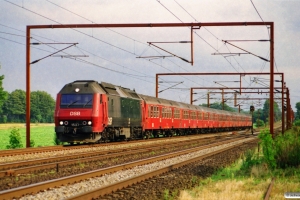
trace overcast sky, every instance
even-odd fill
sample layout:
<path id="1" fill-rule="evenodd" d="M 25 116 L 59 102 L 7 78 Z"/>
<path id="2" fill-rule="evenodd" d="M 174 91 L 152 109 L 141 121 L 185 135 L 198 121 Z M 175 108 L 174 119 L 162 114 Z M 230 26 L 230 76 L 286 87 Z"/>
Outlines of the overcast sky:
<path id="1" fill-rule="evenodd" d="M 204 72 L 218 73 L 231 72 L 271 72 L 269 63 L 258 57 L 262 57 L 268 60 L 270 55 L 270 42 L 230 42 L 254 54 L 242 54 L 234 56 L 222 55 L 211 55 L 215 53 L 246 53 L 228 44 L 224 44 L 223 40 L 252 40 L 269 39 L 269 31 L 267 26 L 242 26 L 240 27 L 204 27 L 194 30 L 194 66 L 179 58 L 191 60 L 191 50 L 190 43 L 160 43 L 154 44 L 179 57 L 176 57 L 153 46 L 149 46 L 147 42 L 157 42 L 190 41 L 190 28 L 126 28 L 48 29 L 32 30 L 31 42 L 50 43 L 79 43 L 76 45 L 58 53 L 53 57 L 49 57 L 31 65 L 31 91 L 41 90 L 46 91 L 54 97 L 65 84 L 77 80 L 92 80 L 107 82 L 133 89 L 139 93 L 155 96 L 155 73 Z M 254 22 L 271 21 L 275 23 L 275 72 L 283 72 L 286 85 L 290 90 L 292 107 L 295 111 L 295 103 L 300 101 L 299 72 L 300 10 L 300 0 L 245 0 L 241 1 L 231 0 L 121 0 L 66 0 L 62 1 L 54 0 L 1 0 L 0 5 L 0 61 L 1 67 L 0 74 L 5 74 L 4 87 L 6 91 L 11 92 L 16 89 L 25 89 L 25 33 L 27 25 L 66 24 L 147 23 L 218 22 Z M 162 76 L 159 81 L 159 97 L 185 102 L 189 102 L 189 87 L 239 87 L 239 76 Z M 31 45 L 31 62 L 37 60 L 69 46 L 68 44 Z M 242 87 L 269 87 L 269 76 L 259 76 L 246 76 L 242 78 Z M 194 98 L 198 100 L 195 104 L 206 103 L 206 96 L 207 90 L 197 90 Z M 248 109 L 252 104 L 259 108 L 258 100 L 241 101 L 242 109 Z M 245 94 L 237 97 L 246 98 L 267 98 L 269 95 Z M 211 94 L 211 102 L 220 102 L 221 94 Z M 226 94 L 227 103 L 233 107 L 232 94 Z M 167 56 L 163 57 L 147 58 L 150 56 Z M 275 87 L 280 87 L 280 83 L 275 82 Z M 275 76 L 275 80 L 281 80 L 280 76 Z M 261 99 L 261 106 L 265 100 Z"/>

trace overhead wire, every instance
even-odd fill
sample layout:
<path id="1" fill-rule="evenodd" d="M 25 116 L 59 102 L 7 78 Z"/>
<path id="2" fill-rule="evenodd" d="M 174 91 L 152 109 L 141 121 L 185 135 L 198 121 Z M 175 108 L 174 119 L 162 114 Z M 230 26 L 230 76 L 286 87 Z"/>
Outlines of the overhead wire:
<path id="1" fill-rule="evenodd" d="M 193 32 L 207 44 L 217 52 L 220 52 L 217 49 L 208 42 L 196 32 Z M 175 0 L 174 0 L 179 7 L 180 7 L 190 16 L 197 22 L 200 22 L 192 15 L 180 4 Z M 220 39 L 208 29 L 206 27 L 202 27 L 207 31 L 211 34 L 211 35 L 217 39 L 217 41 L 221 41 L 222 43 L 222 40 Z M 232 66 L 235 70 L 235 71 L 239 72 L 238 71 L 229 61 L 230 66 L 231 64 Z M 242 66 L 238 63 L 239 66 L 245 71 Z M 179 20 L 183 23 L 185 23 L 181 20 Z M 224 56 L 223 57 L 228 61 Z M 179 19 L 178 17 L 175 18 Z M 172 14 L 174 15 L 173 12 Z"/>
<path id="2" fill-rule="evenodd" d="M 73 14 L 86 20 L 92 23 L 96 24 L 98 24 L 89 19 L 70 10 L 63 7 L 48 0 L 45 1 L 49 1 L 47 2 L 51 3 L 56 6 Z M 135 42 L 138 42 L 145 45 L 150 46 L 142 42 L 125 35 L 111 29 L 107 28 L 105 29 L 107 29 L 122 36 L 127 38 Z M 188 71 L 186 70 L 179 65 L 175 63 L 169 59 L 166 60 L 168 60 L 175 65 L 179 67 L 185 71 Z M 157 64 L 158 65 L 163 68 L 169 71 L 174 72 L 170 70 L 161 65 Z M 186 77 L 183 77 L 186 79 L 192 82 L 196 83 L 196 82 Z M 156 49 L 152 48 L 155 51 L 161 55 Z M 151 62 L 155 64 L 157 63 L 153 62 Z M 144 52 L 143 53 L 139 55 L 141 56 Z M 203 79 L 203 80 L 207 81 L 204 79 Z M 134 53 L 135 55 L 135 52 Z"/>
<path id="3" fill-rule="evenodd" d="M 112 63 L 116 65 L 120 66 L 124 68 L 128 68 L 117 63 L 104 58 L 92 53 L 77 46 L 76 47 L 76 48 L 89 53 L 95 56 Z M 26 46 L 26 44 L 20 43 L 15 41 L 0 37 L 1 39 L 5 39 L 12 42 L 20 44 Z M 53 53 L 51 52 L 40 48 L 34 47 L 32 47 L 32 48 L 44 51 L 49 53 Z M 46 44 L 40 40 L 36 39 L 35 37 L 31 37 L 31 39 L 35 40 L 41 43 L 42 44 Z M 3 25 L 4 26 L 8 28 L 10 28 L 21 32 L 25 32 L 8 26 Z M 56 50 L 58 50 L 58 49 L 51 46 L 52 45 L 47 45 L 47 46 Z M 41 38 L 54 41 L 54 40 L 45 37 L 41 37 Z M 135 70 L 129 68 L 128 69 L 136 72 L 141 73 Z M 26 39 L 26 36 L 24 35 L 16 35 L 18 36 L 25 37 Z M 146 77 L 154 78 L 153 76 L 143 76 Z M 17 34 L 9 34 L 11 35 L 15 35 Z M 147 75 L 148 74 L 144 74 L 143 72 L 143 75 Z M 133 77 L 133 74 L 129 74 L 132 75 Z M 36 35 L 35 35 L 36 37 L 38 36 Z M 2 33 L 1 31 L 0 33 Z M 34 35 L 33 33 L 32 35 Z M 38 37 L 40 37 L 39 35 Z M 3 24 L 0 24 L 1 25 Z"/>
<path id="4" fill-rule="evenodd" d="M 196 32 L 193 32 L 207 44 L 217 52 L 219 52 L 219 50 L 214 47 L 202 37 Z M 175 0 L 174 0 L 178 6 L 179 6 L 190 16 L 197 22 L 199 21 L 192 15 L 180 4 Z M 174 16 L 180 21 L 183 23 L 184 23 L 183 21 L 172 12 L 165 6 L 159 1 L 157 0 L 162 6 L 166 9 Z M 205 30 L 206 30 L 213 36 L 218 40 L 222 42 L 222 40 L 220 39 L 205 27 L 204 26 Z M 239 72 L 225 56 L 223 56 L 228 63 L 235 69 L 235 71 Z M 242 70 L 245 72 L 246 72 L 245 70 L 235 58 L 234 59 Z M 244 78 L 243 78 L 249 85 L 248 87 L 252 86 L 251 85 L 251 83 L 250 83 Z M 229 52 L 230 52 L 229 48 L 225 45 L 227 48 Z"/>
<path id="5" fill-rule="evenodd" d="M 97 40 L 114 47 L 120 50 L 122 50 L 133 55 L 137 55 L 129 51 L 114 45 L 99 39 L 93 36 L 78 30 L 66 26 L 66 28 L 69 28 L 75 31 L 92 38 Z M 61 25 L 64 25 L 61 23 L 57 22 L 57 21 L 43 15 L 31 10 L 26 8 L 22 6 L 20 6 L 7 0 L 4 0 L 4 1 L 20 8 L 22 8 L 29 12 L 30 12 L 44 18 Z M 171 72 L 173 72 L 173 71 L 165 67 L 154 62 L 152 62 L 152 63 L 157 65 Z M 183 77 L 186 79 L 189 79 L 185 77 Z M 121 34 L 119 35 L 123 35 L 123 36 L 125 35 Z M 181 67 L 178 65 L 177 65 L 177 66 Z M 190 81 L 192 81 L 191 79 Z"/>
<path id="6" fill-rule="evenodd" d="M 178 6 L 179 6 L 190 16 L 197 22 L 198 22 L 196 18 L 192 15 L 180 4 L 175 0 L 174 0 Z M 204 26 L 205 30 L 206 30 L 218 40 L 220 40 L 221 42 L 221 40 L 205 27 Z M 235 58 L 233 58 L 244 72 L 246 72 L 245 70 Z M 252 1 L 252 0 L 251 1 L 258 14 L 263 22 L 264 22 L 262 18 L 258 12 L 258 11 Z M 246 79 L 243 79 L 247 82 L 248 82 L 250 88 L 251 84 L 252 83 L 249 83 Z M 226 46 L 226 48 L 228 49 L 229 53 L 230 51 L 227 45 Z M 228 59 L 224 57 L 229 63 L 231 62 L 229 61 L 228 60 Z M 235 67 L 232 65 L 233 68 L 237 71 Z M 216 50 L 211 44 L 210 46 Z M 180 19 L 177 16 L 175 17 L 178 19 Z M 172 14 L 175 16 L 175 15 L 173 12 Z M 265 64 L 267 63 L 265 62 L 264 62 Z M 182 22 L 181 19 L 180 21 Z M 278 69 L 277 70 L 278 72 Z"/>
<path id="7" fill-rule="evenodd" d="M 259 17 L 260 17 L 261 21 L 265 23 L 258 10 L 252 0 L 250 0 L 250 1 Z M 274 61 L 277 72 L 279 72 L 275 58 L 274 56 Z M 268 33 L 269 38 L 270 40 L 270 36 L 269 27 L 266 25 Z M 266 61 L 264 66 L 262 66 L 261 72 L 263 70 L 266 64 Z M 270 58 L 270 50 L 268 53 L 268 58 Z M 276 97 L 276 94 L 275 95 Z"/>
<path id="8" fill-rule="evenodd" d="M 111 69 L 89 61 L 79 58 L 73 58 L 71 54 L 64 52 L 62 53 L 64 53 L 70 56 L 71 57 L 67 57 L 68 59 L 72 59 L 76 61 L 80 61 L 80 62 L 95 66 L 103 69 L 117 73 L 128 76 L 130 76 L 137 79 L 142 80 L 149 83 L 153 83 L 142 79 L 137 78 L 137 77 L 141 77 L 142 76 L 138 76 L 134 74 L 129 73 L 121 72 L 120 71 Z M 48 44 L 44 44 L 51 48 L 55 49 L 56 50 L 60 50 Z M 42 42 L 36 39 L 34 39 L 40 42 Z M 82 48 L 81 50 L 83 50 Z M 122 67 L 124 67 L 123 65 Z"/>
<path id="9" fill-rule="evenodd" d="M 190 16 L 197 22 L 198 22 L 196 18 L 192 15 L 180 4 L 175 0 L 174 0 L 178 6 L 179 6 Z M 253 0 L 250 0 L 257 13 L 263 22 L 264 22 L 264 21 L 256 8 L 253 2 L 251 1 Z M 210 31 L 205 27 L 204 26 L 205 30 L 206 30 L 218 40 L 221 40 L 217 37 Z M 235 58 L 233 58 L 243 70 L 245 72 L 246 72 L 245 70 Z M 247 82 L 248 82 L 249 86 L 248 87 L 252 86 L 251 85 L 251 83 L 249 83 L 246 79 L 243 79 Z M 270 35 L 268 27 L 267 28 L 269 37 L 270 39 Z M 171 12 L 177 19 L 179 19 L 175 14 Z M 275 65 L 278 72 L 278 70 L 277 65 L 275 60 Z M 209 44 L 212 48 L 213 48 L 218 52 L 213 46 Z M 229 63 L 231 62 L 229 61 L 228 60 L 228 59 L 224 57 Z M 227 48 L 230 53 L 229 47 L 228 49 L 227 45 L 226 44 L 226 46 Z M 237 71 L 235 67 L 232 65 L 233 68 Z M 181 19 L 180 21 L 183 23 L 183 22 Z M 263 63 L 266 65 L 266 62 Z M 170 12 L 168 8 L 167 10 Z M 164 7 L 166 8 L 165 5 Z M 205 42 L 207 43 L 206 40 Z M 262 69 L 261 72 L 263 69 L 262 67 Z"/>
<path id="10" fill-rule="evenodd" d="M 98 24 L 89 19 L 70 10 L 63 7 L 48 0 L 45 1 L 49 1 L 47 2 L 51 3 L 56 6 L 60 7 L 60 8 L 69 12 L 90 22 L 96 24 Z M 139 42 L 140 43 L 148 46 L 148 47 L 150 46 L 146 44 L 137 40 L 120 33 L 111 29 L 107 28 L 105 29 L 107 29 L 127 38 L 130 39 L 135 42 Z M 186 70 L 179 65 L 168 59 L 170 62 L 179 67 L 185 71 L 188 71 Z M 151 62 L 154 64 L 158 65 L 163 68 L 167 69 L 167 70 L 172 72 L 172 71 L 168 69 L 163 66 L 149 60 Z M 186 79 L 197 84 L 196 82 L 186 77 L 183 77 Z M 154 50 L 158 53 L 159 53 L 156 49 L 152 49 Z M 144 52 L 140 55 L 141 56 Z M 204 79 L 203 79 L 203 80 L 207 81 Z M 200 79 L 202 79 L 201 77 Z"/>
<path id="11" fill-rule="evenodd" d="M 56 20 L 51 20 L 51 19 L 37 13 L 33 11 L 31 11 L 27 9 L 25 9 L 23 6 L 22 8 L 24 9 L 28 11 L 38 15 L 42 17 L 46 18 L 59 24 L 61 24 L 55 21 Z M 19 5 L 13 4 L 13 3 L 6 0 L 5 0 L 6 2 L 11 3 L 14 5 L 18 6 Z M 133 53 L 129 51 L 125 50 L 127 52 L 132 53 L 130 54 L 135 54 L 135 52 Z M 122 34 L 119 34 L 125 37 L 128 37 Z M 87 36 L 92 37 L 90 35 L 86 34 Z M 117 48 L 119 48 L 113 45 L 112 46 Z M 150 61 L 155 64 L 157 63 Z M 84 34 L 86 33 L 81 32 Z M 160 65 L 161 67 L 163 66 L 161 65 Z M 79 30 L 74 30 L 77 31 Z M 133 38 L 128 38 L 131 39 Z M 76 14 L 75 12 L 74 14 Z M 136 41 L 135 39 L 134 41 Z M 158 63 L 157 65 L 159 65 Z M 207 81 L 206 79 L 205 81 Z M 201 36 L 200 37 L 201 39 Z M 121 49 L 122 51 L 122 48 Z"/>
<path id="12" fill-rule="evenodd" d="M 252 0 L 250 0 L 250 1 L 254 8 L 256 12 L 262 21 L 263 22 L 265 23 L 263 19 L 257 9 L 255 5 Z M 274 57 L 274 61 L 277 72 L 279 72 L 278 69 L 275 58 Z M 270 40 L 270 36 L 269 27 L 268 28 L 266 24 L 267 29 L 269 38 Z"/>

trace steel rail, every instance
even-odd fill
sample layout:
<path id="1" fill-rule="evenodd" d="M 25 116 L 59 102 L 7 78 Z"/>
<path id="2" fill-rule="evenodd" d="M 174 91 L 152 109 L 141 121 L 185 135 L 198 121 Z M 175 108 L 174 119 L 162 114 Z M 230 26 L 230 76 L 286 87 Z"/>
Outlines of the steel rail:
<path id="1" fill-rule="evenodd" d="M 25 152 L 33 154 L 33 153 L 49 152 L 54 148 L 54 151 L 57 151 L 61 149 L 59 148 L 62 147 L 61 151 L 66 150 L 67 150 L 75 148 L 75 149 L 88 148 L 107 146 L 112 146 L 116 145 L 129 144 L 129 143 L 127 142 L 117 142 L 119 143 L 99 144 L 87 145 L 81 146 L 81 145 L 73 147 L 74 146 L 72 146 L 65 148 L 61 146 L 57 148 L 59 149 L 57 150 L 53 147 L 48 147 L 50 148 L 46 150 L 48 151 L 41 150 L 35 151 L 31 152 L 30 149 L 20 149 L 16 151 L 16 152 L 12 150 L 14 152 L 18 155 L 23 155 L 22 150 Z M 189 139 L 188 138 L 198 137 L 200 135 L 186 135 L 184 136 L 169 137 L 161 138 L 151 138 L 152 143 L 153 142 L 163 140 L 161 139 L 168 140 L 175 140 L 174 142 L 176 142 L 176 139 L 177 139 L 181 137 Z M 130 144 L 140 143 L 146 143 L 150 141 L 148 140 L 136 140 L 132 143 L 130 143 Z M 214 135 L 210 135 L 203 137 L 203 139 L 213 137 L 217 137 Z M 1 163 L 0 165 L 0 170 L 4 168 L 2 166 L 4 165 L 9 162 L 3 163 L 2 161 L 3 165 Z M 227 132 L 221 132 L 224 133 L 229 133 Z M 52 159 L 50 158 L 49 158 L 47 159 Z M 15 154 L 14 156 L 16 156 Z M 10 153 L 9 154 L 10 156 Z M 18 154 L 19 153 L 21 154 Z M 56 157 L 57 159 L 57 156 Z"/>
<path id="2" fill-rule="evenodd" d="M 120 141 L 116 142 L 93 144 L 88 144 L 70 145 L 66 145 L 50 146 L 40 147 L 24 148 L 16 149 L 0 150 L 0 157 L 11 156 L 27 154 L 40 153 L 54 151 L 66 150 L 73 149 L 89 148 L 93 147 L 104 146 L 115 145 L 128 144 L 128 141 L 118 142 Z M 148 142 L 149 140 L 138 139 L 136 140 L 131 140 L 130 143 L 135 143 Z M 171 140 L 174 138 L 169 138 L 165 137 L 167 138 L 150 138 L 151 141 L 157 141 L 155 140 L 166 139 Z M 177 138 L 182 137 L 192 137 L 195 135 L 186 135 L 184 136 L 177 136 L 173 139 Z"/>
<path id="3" fill-rule="evenodd" d="M 91 153 L 93 154 L 86 153 L 87 157 L 83 158 L 76 159 L 72 159 L 72 156 L 63 156 L 62 158 L 67 161 L 58 162 L 43 164 L 36 165 L 27 167 L 17 168 L 12 167 L 19 166 L 19 162 L 10 163 L 3 166 L 9 169 L 0 171 L 0 177 L 10 176 L 14 176 L 18 174 L 25 173 L 27 174 L 35 170 L 50 169 L 56 168 L 57 173 L 60 168 L 69 165 L 78 163 L 87 162 L 98 160 L 108 159 L 110 158 L 133 154 L 150 152 L 154 150 L 167 149 L 167 148 L 184 146 L 193 144 L 200 141 L 205 140 L 201 138 L 199 140 L 195 140 L 182 142 L 178 143 L 176 142 L 162 146 L 157 146 L 156 144 L 148 146 L 143 146 L 142 149 L 137 148 L 133 148 L 121 149 L 113 151 L 109 150 L 101 153 L 106 155 L 100 155 L 99 157 L 99 152 Z M 23 161 L 24 165 L 26 164 L 39 162 L 42 163 L 48 161 L 49 157 L 45 159 L 33 160 L 27 161 L 29 162 Z M 208 142 L 209 142 L 217 138 L 209 138 Z M 222 140 L 228 140 L 227 138 Z M 93 157 L 93 155 L 97 155 Z"/>
<path id="4" fill-rule="evenodd" d="M 109 158 L 133 154 L 150 152 L 150 151 L 169 148 L 172 147 L 177 147 L 194 144 L 194 143 L 206 140 L 209 142 L 216 138 L 210 137 L 212 138 L 200 138 L 197 140 L 191 140 L 178 143 L 179 142 L 174 142 L 161 146 L 157 146 L 157 144 L 153 144 L 148 146 L 142 146 L 139 148 L 128 148 L 112 150 L 100 151 L 84 153 L 54 157 L 39 159 L 35 159 L 27 161 L 22 161 L 14 162 L 10 163 L 0 164 L 0 169 L 4 169 L 0 173 L 0 177 L 11 176 L 18 174 L 25 173 L 29 173 L 35 170 L 48 169 L 52 168 L 56 168 L 57 173 L 60 168 L 67 165 L 98 160 L 108 159 Z M 51 162 L 52 163 L 42 164 L 39 163 Z M 20 165 L 23 166 L 29 166 L 27 167 L 19 167 Z M 36 164 L 32 166 L 27 165 Z M 58 161 L 62 159 L 64 161 Z M 98 154 L 101 153 L 101 155 Z"/>
<path id="5" fill-rule="evenodd" d="M 47 181 L 16 188 L 11 189 L 0 192 L 1 199 L 7 199 L 18 198 L 27 194 L 31 194 L 36 193 L 42 190 L 47 190 L 45 189 L 57 187 L 61 185 L 65 185 L 74 183 L 83 180 L 103 175 L 108 173 L 112 173 L 118 171 L 135 167 L 136 166 L 143 165 L 154 162 L 178 156 L 192 152 L 201 150 L 207 148 L 224 144 L 230 141 L 224 141 L 212 144 L 199 147 L 168 154 L 163 155 L 150 158 L 127 163 L 115 166 L 92 171 L 80 174 L 74 175 L 69 176 L 57 179 Z M 239 140 L 240 139 L 233 139 L 231 142 Z"/>
<path id="6" fill-rule="evenodd" d="M 274 177 L 273 177 L 268 187 L 266 195 L 265 194 L 264 200 L 268 200 L 270 196 L 271 192 L 275 179 Z"/>
<path id="7" fill-rule="evenodd" d="M 61 145 L 59 146 L 54 146 L 50 147 L 48 146 L 44 147 L 28 148 L 12 149 L 4 150 L 0 150 L 0 157 L 15 155 L 22 154 L 28 154 L 42 152 L 53 151 L 57 149 L 61 149 L 63 146 Z"/>

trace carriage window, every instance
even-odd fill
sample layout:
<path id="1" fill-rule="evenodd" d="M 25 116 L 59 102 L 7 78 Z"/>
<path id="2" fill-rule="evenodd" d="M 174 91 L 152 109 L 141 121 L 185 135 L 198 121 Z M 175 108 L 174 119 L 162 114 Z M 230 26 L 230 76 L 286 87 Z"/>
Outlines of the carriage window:
<path id="1" fill-rule="evenodd" d="M 178 109 L 174 109 L 174 117 L 175 119 L 179 119 L 180 117 L 180 110 Z"/>
<path id="2" fill-rule="evenodd" d="M 159 116 L 159 109 L 156 105 L 154 108 L 155 108 L 155 116 L 153 117 L 158 118 Z"/>
<path id="3" fill-rule="evenodd" d="M 189 111 L 188 110 L 184 110 L 183 113 L 183 119 L 189 119 Z"/>
<path id="4" fill-rule="evenodd" d="M 151 106 L 150 113 L 150 117 L 153 118 L 153 106 Z"/>
<path id="5" fill-rule="evenodd" d="M 166 118 L 166 108 L 163 107 L 162 110 L 162 118 Z"/>
<path id="6" fill-rule="evenodd" d="M 209 113 L 209 120 L 212 120 L 212 116 L 213 117 L 211 113 Z"/>
<path id="7" fill-rule="evenodd" d="M 197 112 L 193 111 L 191 113 L 191 119 L 196 119 L 196 113 Z"/>

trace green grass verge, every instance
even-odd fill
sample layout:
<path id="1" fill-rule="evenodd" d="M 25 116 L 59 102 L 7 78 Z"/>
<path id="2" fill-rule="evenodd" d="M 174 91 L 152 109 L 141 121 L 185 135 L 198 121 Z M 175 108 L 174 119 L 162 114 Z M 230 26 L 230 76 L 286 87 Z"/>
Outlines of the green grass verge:
<path id="1" fill-rule="evenodd" d="M 246 200 L 259 199 L 263 199 L 272 178 L 275 177 L 275 181 L 271 193 L 270 199 L 284 199 L 284 193 L 289 192 L 300 192 L 300 162 L 297 156 L 291 157 L 286 156 L 294 152 L 294 148 L 298 147 L 296 142 L 299 139 L 300 127 L 293 127 L 293 129 L 286 131 L 284 136 L 277 136 L 274 144 L 270 143 L 274 140 L 269 141 L 264 137 L 260 137 L 263 141 L 267 141 L 276 152 L 275 157 L 277 162 L 277 166 L 273 167 L 267 163 L 268 160 L 264 152 L 267 152 L 267 146 L 261 143 L 259 153 L 257 148 L 254 150 L 248 150 L 240 159 L 230 166 L 219 170 L 210 177 L 205 179 L 198 177 L 194 178 L 193 182 L 197 181 L 198 186 L 190 190 L 181 191 L 178 200 L 187 200 L 204 199 L 208 200 L 215 199 L 225 199 L 236 200 L 241 199 Z M 285 163 L 290 165 L 279 165 L 284 161 L 282 158 L 281 151 L 285 158 L 291 160 L 295 160 L 295 162 L 289 162 L 285 159 Z M 299 150 L 294 154 L 299 155 Z M 262 147 L 266 149 L 263 151 Z"/>
<path id="2" fill-rule="evenodd" d="M 265 165 L 260 165 L 254 166 L 247 170 L 241 170 L 243 162 L 241 158 L 239 161 L 228 167 L 222 169 L 218 171 L 210 177 L 205 179 L 194 177 L 198 180 L 191 180 L 198 182 L 198 186 L 190 190 L 180 191 L 179 200 L 197 200 L 202 199 L 209 200 L 224 199 L 237 200 L 244 199 L 242 200 L 263 199 L 272 178 L 275 177 L 276 179 L 271 192 L 271 199 L 284 199 L 284 192 L 300 192 L 300 168 L 290 168 L 269 170 Z M 166 198 L 167 200 L 171 200 L 171 198 Z"/>
<path id="3" fill-rule="evenodd" d="M 35 141 L 35 147 L 44 146 L 53 146 L 54 144 L 54 135 L 55 133 L 54 128 L 54 124 L 35 124 L 31 125 L 31 130 L 30 139 Z M 26 147 L 26 128 L 25 124 L 1 124 L 0 127 L 0 149 L 6 149 L 6 147 L 9 143 L 9 135 L 10 135 L 13 128 L 18 128 L 21 134 L 23 147 Z"/>

